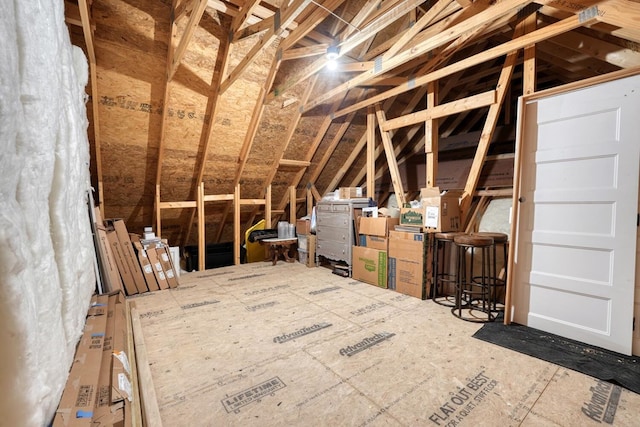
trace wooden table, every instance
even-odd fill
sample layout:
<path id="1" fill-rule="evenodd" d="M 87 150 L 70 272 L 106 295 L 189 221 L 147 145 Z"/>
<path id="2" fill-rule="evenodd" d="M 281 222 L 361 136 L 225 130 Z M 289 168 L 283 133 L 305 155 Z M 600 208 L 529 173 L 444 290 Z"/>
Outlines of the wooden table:
<path id="1" fill-rule="evenodd" d="M 292 257 L 290 253 L 292 245 L 297 244 L 297 238 L 270 238 L 260 240 L 261 243 L 269 246 L 270 256 L 273 265 L 276 265 L 277 261 L 281 255 L 283 256 L 286 262 L 295 262 L 295 251 Z"/>

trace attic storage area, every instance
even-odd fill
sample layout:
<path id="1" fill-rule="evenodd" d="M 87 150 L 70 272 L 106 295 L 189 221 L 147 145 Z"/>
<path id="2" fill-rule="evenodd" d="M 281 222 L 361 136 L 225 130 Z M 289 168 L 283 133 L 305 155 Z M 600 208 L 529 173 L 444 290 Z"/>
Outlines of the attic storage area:
<path id="1" fill-rule="evenodd" d="M 13 392 L 2 398 L 0 425 L 371 425 L 471 425 L 505 423 L 511 425 L 635 425 L 640 401 L 635 367 L 640 335 L 630 324 L 640 314 L 632 228 L 593 233 L 600 246 L 586 242 L 559 243 L 545 234 L 578 234 L 572 221 L 557 221 L 559 228 L 538 229 L 547 207 L 568 204 L 545 194 L 535 177 L 559 159 L 536 162 L 534 135 L 546 135 L 543 107 L 564 95 L 620 82 L 627 105 L 605 107 L 626 123 L 637 102 L 640 55 L 640 4 L 634 0 L 521 1 L 421 0 L 82 0 L 32 5 L 14 2 L 0 6 L 4 61 L 0 61 L 2 166 L 1 259 L 2 387 Z M 503 312 L 484 326 L 454 318 L 451 308 L 434 303 L 433 249 L 436 231 L 504 232 L 511 242 L 500 273 Z M 578 317 L 547 311 L 560 293 L 578 295 L 589 318 L 580 332 L 561 331 L 556 352 L 541 346 L 542 355 L 471 337 L 530 330 L 541 319 L 578 327 Z M 270 230 L 313 214 L 318 223 L 291 244 L 299 262 L 267 261 L 268 240 L 249 249 L 247 231 L 258 225 Z M 581 253 L 609 253 L 626 275 L 604 273 L 583 278 L 584 290 L 563 271 L 550 269 L 539 284 L 540 262 L 568 252 L 539 252 L 548 248 L 577 247 L 574 262 L 556 261 L 588 272 L 603 259 Z M 333 256 L 322 233 L 323 206 L 343 207 L 340 189 L 352 198 L 348 250 L 368 255 Z M 599 180 L 572 202 L 598 206 L 637 199 L 637 169 L 617 176 L 614 187 L 634 190 L 587 200 L 584 194 L 602 190 L 609 179 L 593 168 Z M 455 199 L 455 225 L 427 227 L 426 207 L 404 207 L 436 189 Z M 576 361 L 601 351 L 617 363 L 616 376 L 586 371 L 544 357 L 577 353 Z M 398 214 L 397 230 L 389 219 L 381 236 L 360 228 L 357 210 L 370 203 Z M 600 136 L 604 119 L 593 119 L 591 132 L 569 132 L 557 143 L 570 152 L 575 134 Z M 583 331 L 607 338 L 624 322 L 621 346 L 594 343 Z M 636 151 L 606 153 L 593 149 L 581 159 L 637 158 Z M 394 238 L 421 242 L 402 259 L 393 254 Z M 416 231 L 408 232 L 400 208 L 423 212 Z M 419 264 L 415 280 L 399 279 L 401 260 Z M 543 341 L 555 331 L 520 338 L 518 343 Z M 621 233 L 632 237 L 622 244 L 606 246 Z M 549 180 L 561 188 L 570 172 Z M 334 70 L 329 65 L 328 52 L 338 54 Z M 612 297 L 592 285 L 614 289 Z M 206 269 L 210 251 L 216 268 Z M 572 108 L 559 108 L 558 121 Z M 634 134 L 633 122 L 621 135 Z"/>

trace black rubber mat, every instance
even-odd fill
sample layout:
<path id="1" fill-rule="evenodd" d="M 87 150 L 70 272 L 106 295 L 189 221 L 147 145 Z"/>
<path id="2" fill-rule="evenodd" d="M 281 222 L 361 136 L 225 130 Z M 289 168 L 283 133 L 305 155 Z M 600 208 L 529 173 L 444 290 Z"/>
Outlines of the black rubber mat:
<path id="1" fill-rule="evenodd" d="M 627 356 L 524 326 L 515 324 L 507 326 L 500 321 L 484 324 L 473 336 L 478 339 L 488 342 L 543 360 L 559 365 L 620 386 L 636 393 L 640 394 L 640 357 L 632 356 Z"/>

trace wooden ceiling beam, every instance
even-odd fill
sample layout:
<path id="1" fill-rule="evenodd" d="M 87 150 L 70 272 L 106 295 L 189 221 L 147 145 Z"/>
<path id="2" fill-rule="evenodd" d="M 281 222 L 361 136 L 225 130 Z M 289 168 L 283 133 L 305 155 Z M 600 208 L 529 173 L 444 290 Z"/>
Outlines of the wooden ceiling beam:
<path id="1" fill-rule="evenodd" d="M 590 23 L 595 22 L 596 18 L 594 17 L 582 22 L 579 17 L 575 15 L 551 25 L 497 46 L 472 56 L 463 59 L 439 69 L 413 79 L 407 79 L 407 83 L 377 95 L 373 96 L 366 100 L 355 104 L 349 108 L 355 110 L 367 107 L 390 97 L 396 96 L 424 85 L 431 81 L 437 80 L 492 59 L 502 56 L 515 49 L 521 49 L 528 45 L 542 41 L 571 30 Z"/>
<path id="2" fill-rule="evenodd" d="M 346 0 L 328 0 L 323 2 L 322 6 L 315 9 L 310 16 L 306 17 L 304 21 L 283 41 L 280 47 L 285 51 L 292 47 L 301 39 L 314 29 L 331 13 L 342 4 Z"/>
<path id="3" fill-rule="evenodd" d="M 465 33 L 476 28 L 501 17 L 529 4 L 533 0 L 505 0 L 499 3 L 495 3 L 484 10 L 453 26 L 448 31 L 439 33 L 416 45 L 411 48 L 406 50 L 383 62 L 373 70 L 363 73 L 355 77 L 318 97 L 303 107 L 303 111 L 307 111 L 325 102 L 334 96 L 350 88 L 366 82 L 368 79 L 387 72 L 406 62 L 454 40 Z"/>
<path id="4" fill-rule="evenodd" d="M 241 8 L 238 14 L 233 18 L 230 29 L 230 34 L 235 34 L 247 21 L 251 16 L 253 12 L 260 4 L 260 0 L 246 0 L 245 4 Z"/>
<path id="5" fill-rule="evenodd" d="M 240 62 L 223 82 L 220 88 L 220 93 L 224 93 L 240 76 L 244 71 L 257 57 L 263 50 L 269 46 L 282 34 L 283 28 L 286 28 L 307 6 L 312 0 L 295 0 L 292 4 L 283 11 L 277 11 L 276 14 L 281 17 L 281 22 L 279 26 L 273 25 L 267 32 L 256 44 L 244 58 Z"/>
<path id="6" fill-rule="evenodd" d="M 195 30 L 198 26 L 207 5 L 207 0 L 194 0 L 194 6 L 183 34 L 173 55 L 168 72 L 167 80 L 171 80 L 180 64 Z M 169 49 L 172 49 L 171 45 Z"/>

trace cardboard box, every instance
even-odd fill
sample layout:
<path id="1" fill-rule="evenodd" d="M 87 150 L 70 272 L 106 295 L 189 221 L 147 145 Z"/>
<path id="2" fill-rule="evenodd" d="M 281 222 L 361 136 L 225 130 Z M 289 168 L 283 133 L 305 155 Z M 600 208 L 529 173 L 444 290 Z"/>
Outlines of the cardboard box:
<path id="1" fill-rule="evenodd" d="M 399 218 L 381 217 L 361 217 L 359 221 L 360 246 L 364 246 L 374 249 L 382 250 L 386 251 L 388 243 L 388 234 L 395 226 L 399 224 Z"/>
<path id="2" fill-rule="evenodd" d="M 418 231 L 420 230 L 424 223 L 424 208 L 400 208 L 400 225 L 413 226 L 417 227 Z"/>
<path id="3" fill-rule="evenodd" d="M 106 220 L 107 224 L 112 226 L 116 232 L 131 273 L 139 293 L 145 292 L 149 290 L 147 285 L 136 254 L 134 250 L 125 224 L 122 219 L 111 219 Z"/>
<path id="4" fill-rule="evenodd" d="M 111 247 L 118 269 L 120 275 L 127 295 L 133 295 L 139 293 L 132 275 L 131 274 L 128 262 L 127 262 L 122 248 L 116 232 L 115 230 L 108 230 L 106 233 L 108 242 Z"/>
<path id="5" fill-rule="evenodd" d="M 101 224 L 96 224 L 97 234 L 99 244 L 98 251 L 98 256 L 102 272 L 103 284 L 104 290 L 108 292 L 120 290 L 124 290 L 123 284 L 112 248 L 107 238 L 107 229 Z"/>
<path id="6" fill-rule="evenodd" d="M 160 290 L 169 289 L 169 285 L 167 281 L 166 276 L 162 264 L 159 259 L 155 248 L 157 247 L 153 244 L 147 248 L 147 254 L 150 262 L 153 268 L 154 274 Z"/>
<path id="7" fill-rule="evenodd" d="M 442 195 L 438 187 L 433 188 L 425 188 L 421 189 L 421 202 L 424 212 L 424 223 L 425 231 L 429 232 L 460 231 L 461 227 L 461 219 L 459 207 L 459 200 L 461 193 L 458 191 L 448 191 Z"/>
<path id="8" fill-rule="evenodd" d="M 178 281 L 168 248 L 166 245 L 162 247 L 156 247 L 156 252 L 158 256 L 158 259 L 162 266 L 168 284 L 170 288 L 176 288 L 178 285 Z"/>
<path id="9" fill-rule="evenodd" d="M 311 221 L 307 219 L 298 219 L 296 222 L 296 234 L 299 235 L 304 235 L 311 234 Z"/>
<path id="10" fill-rule="evenodd" d="M 357 280 L 387 289 L 387 252 L 380 250 L 359 246 L 352 246 L 352 277 Z"/>
<path id="11" fill-rule="evenodd" d="M 338 191 L 338 198 L 341 199 L 346 199 L 361 198 L 363 197 L 362 188 L 363 187 L 340 187 Z"/>
<path id="12" fill-rule="evenodd" d="M 389 288 L 401 293 L 423 299 L 427 298 L 428 292 L 428 273 L 430 270 L 429 251 L 432 234 L 404 232 L 402 231 L 391 231 L 389 237 L 388 267 L 389 271 Z"/>
<path id="13" fill-rule="evenodd" d="M 131 241 L 137 253 L 138 260 L 140 265 L 148 287 L 149 291 L 156 291 L 160 290 L 159 286 L 156 279 L 151 262 L 148 257 L 147 253 L 140 241 Z"/>
<path id="14" fill-rule="evenodd" d="M 53 422 L 53 427 L 90 426 L 92 422 L 92 417 L 99 395 L 99 382 L 106 332 L 108 313 L 108 295 L 102 295 L 93 298 L 82 336 L 77 348 L 73 363 L 68 377 L 66 385 Z"/>

